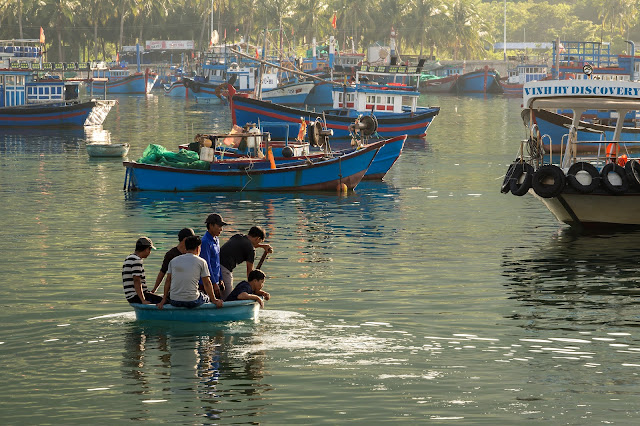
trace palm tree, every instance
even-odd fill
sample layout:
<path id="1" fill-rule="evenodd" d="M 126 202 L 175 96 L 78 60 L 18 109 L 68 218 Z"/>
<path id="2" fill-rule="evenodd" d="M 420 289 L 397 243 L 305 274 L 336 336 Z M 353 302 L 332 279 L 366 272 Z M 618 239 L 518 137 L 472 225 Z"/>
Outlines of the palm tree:
<path id="1" fill-rule="evenodd" d="M 600 12 L 598 16 L 602 21 L 603 30 L 608 23 L 612 35 L 614 32 L 614 27 L 616 27 L 620 30 L 620 34 L 624 35 L 624 30 L 636 24 L 638 20 L 638 14 L 637 10 L 638 4 L 637 0 L 599 0 Z"/>
<path id="2" fill-rule="evenodd" d="M 448 32 L 449 45 L 453 53 L 453 59 L 457 60 L 460 53 L 465 58 L 470 59 L 479 56 L 484 48 L 483 40 L 484 32 L 483 24 L 477 12 L 477 0 L 453 0 L 448 6 L 445 13 L 449 25 Z"/>
<path id="3" fill-rule="evenodd" d="M 64 50 L 63 52 L 64 39 L 63 34 L 70 32 L 76 13 L 79 9 L 81 4 L 80 0 L 40 0 L 37 11 L 39 16 L 46 17 L 46 19 L 53 23 L 54 30 L 57 38 L 58 46 L 58 61 L 64 61 Z M 69 39 L 71 40 L 73 36 L 69 33 Z"/>

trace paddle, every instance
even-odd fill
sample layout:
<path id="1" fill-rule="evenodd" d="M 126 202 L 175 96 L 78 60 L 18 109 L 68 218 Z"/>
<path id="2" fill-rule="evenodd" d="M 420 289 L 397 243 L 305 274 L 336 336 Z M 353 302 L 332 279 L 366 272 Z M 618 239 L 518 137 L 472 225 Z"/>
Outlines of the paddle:
<path id="1" fill-rule="evenodd" d="M 268 254 L 267 250 L 265 250 L 256 268 L 254 269 L 260 269 L 262 265 L 266 259 Z"/>

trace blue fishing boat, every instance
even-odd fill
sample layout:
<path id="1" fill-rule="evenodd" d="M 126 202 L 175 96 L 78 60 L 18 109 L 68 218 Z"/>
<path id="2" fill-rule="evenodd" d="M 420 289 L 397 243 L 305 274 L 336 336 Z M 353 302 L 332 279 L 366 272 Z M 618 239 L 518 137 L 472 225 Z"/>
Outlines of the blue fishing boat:
<path id="1" fill-rule="evenodd" d="M 129 190 L 186 191 L 218 192 L 225 191 L 293 191 L 306 190 L 335 191 L 337 187 L 342 190 L 343 186 L 349 189 L 355 188 L 362 178 L 384 141 L 380 141 L 348 153 L 317 161 L 311 161 L 300 164 L 278 166 L 267 169 L 248 168 L 243 165 L 231 170 L 226 164 L 221 166 L 212 161 L 208 166 L 208 170 L 182 168 L 156 164 L 148 164 L 137 162 L 123 162 L 126 169 L 125 178 L 125 188 Z"/>
<path id="2" fill-rule="evenodd" d="M 87 81 L 87 90 L 93 94 L 149 94 L 158 78 L 157 74 L 152 72 L 147 68 L 144 73 L 140 72 L 131 73 L 128 69 L 115 69 L 95 70 L 93 77 Z"/>
<path id="3" fill-rule="evenodd" d="M 181 98 L 187 98 L 189 93 L 186 86 L 183 83 L 183 79 L 178 80 L 171 83 L 163 85 L 163 88 L 165 96 Z"/>
<path id="4" fill-rule="evenodd" d="M 316 82 L 308 81 L 295 81 L 290 83 L 279 84 L 274 87 L 261 90 L 261 99 L 284 105 L 303 105 L 312 89 L 314 88 Z"/>
<path id="5" fill-rule="evenodd" d="M 82 127 L 102 124 L 115 102 L 111 100 L 96 100 L 80 101 L 79 96 L 80 81 L 67 81 L 51 77 L 38 78 L 35 70 L 8 69 L 0 69 L 0 126 L 24 127 L 41 126 L 71 126 Z"/>
<path id="6" fill-rule="evenodd" d="M 299 123 L 302 117 L 308 124 L 317 121 L 325 122 L 327 128 L 333 131 L 333 138 L 348 138 L 353 136 L 350 127 L 356 119 L 364 115 L 372 115 L 377 122 L 377 135 L 382 138 L 387 138 L 406 135 L 411 136 L 424 136 L 433 119 L 440 111 L 440 107 L 417 107 L 417 100 L 420 94 L 414 88 L 406 86 L 362 84 L 348 85 L 333 87 L 333 108 L 320 112 L 307 111 L 260 100 L 248 98 L 236 95 L 232 96 L 230 104 L 233 123 L 242 127 L 248 123 L 272 122 Z M 275 139 L 285 139 L 286 135 L 283 130 L 274 129 L 271 136 Z M 405 99 L 410 104 L 404 105 Z"/>
<path id="7" fill-rule="evenodd" d="M 169 304 L 164 304 L 163 309 L 159 309 L 153 304 L 140 304 L 134 303 L 130 304 L 134 309 L 137 321 L 169 321 L 192 322 L 223 322 L 247 320 L 254 320 L 258 318 L 260 305 L 252 300 L 240 300 L 224 302 L 222 308 L 218 308 L 214 303 L 206 303 L 194 308 L 175 307 Z"/>
<path id="8" fill-rule="evenodd" d="M 502 88 L 499 82 L 500 77 L 496 70 L 490 69 L 487 65 L 483 69 L 477 70 L 460 75 L 450 90 L 458 94 L 473 93 L 502 93 Z"/>

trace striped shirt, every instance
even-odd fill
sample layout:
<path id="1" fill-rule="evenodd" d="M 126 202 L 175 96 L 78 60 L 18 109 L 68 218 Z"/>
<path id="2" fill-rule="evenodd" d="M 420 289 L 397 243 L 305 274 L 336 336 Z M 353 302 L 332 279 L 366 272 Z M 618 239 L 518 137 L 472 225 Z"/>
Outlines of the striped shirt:
<path id="1" fill-rule="evenodd" d="M 122 269 L 122 277 L 125 297 L 128 299 L 132 298 L 137 295 L 134 285 L 134 276 L 139 276 L 141 280 L 143 294 L 147 290 L 144 267 L 142 259 L 134 253 L 129 255 L 125 260 Z"/>

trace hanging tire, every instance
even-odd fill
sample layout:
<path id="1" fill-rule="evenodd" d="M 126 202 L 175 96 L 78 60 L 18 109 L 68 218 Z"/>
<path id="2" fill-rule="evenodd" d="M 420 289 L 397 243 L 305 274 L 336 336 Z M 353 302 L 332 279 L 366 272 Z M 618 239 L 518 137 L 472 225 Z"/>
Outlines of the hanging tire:
<path id="1" fill-rule="evenodd" d="M 532 181 L 532 176 L 534 172 L 533 168 L 530 164 L 526 163 L 516 163 L 512 176 L 510 180 L 510 189 L 512 193 L 517 196 L 522 196 L 528 192 L 531 187 Z"/>
<path id="2" fill-rule="evenodd" d="M 584 162 L 578 162 L 571 166 L 568 171 L 567 178 L 568 183 L 572 188 L 581 193 L 586 194 L 591 193 L 600 186 L 600 175 L 597 168 L 590 163 Z"/>
<path id="3" fill-rule="evenodd" d="M 510 184 L 513 173 L 515 168 L 518 163 L 516 159 L 516 162 L 510 164 L 505 175 L 501 188 L 501 193 L 505 194 L 510 192 Z"/>
<path id="4" fill-rule="evenodd" d="M 196 82 L 192 82 L 191 88 L 194 93 L 196 93 L 200 92 L 200 84 Z"/>
<path id="5" fill-rule="evenodd" d="M 558 166 L 552 165 L 543 165 L 533 175 L 532 182 L 531 184 L 536 194 L 543 198 L 552 198 L 561 194 L 566 184 L 566 178 L 563 171 Z"/>
<path id="6" fill-rule="evenodd" d="M 607 163 L 602 169 L 600 174 L 603 186 L 608 193 L 615 195 L 620 195 L 626 193 L 629 188 L 629 182 L 624 168 L 615 163 Z"/>
<path id="7" fill-rule="evenodd" d="M 636 160 L 629 160 L 625 165 L 625 170 L 630 187 L 640 191 L 640 163 Z"/>

